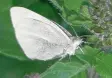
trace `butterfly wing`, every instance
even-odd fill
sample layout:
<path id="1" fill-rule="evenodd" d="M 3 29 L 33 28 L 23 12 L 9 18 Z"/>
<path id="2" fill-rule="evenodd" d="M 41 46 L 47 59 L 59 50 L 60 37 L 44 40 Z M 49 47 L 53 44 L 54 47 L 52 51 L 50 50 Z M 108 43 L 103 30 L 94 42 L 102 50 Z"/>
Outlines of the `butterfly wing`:
<path id="1" fill-rule="evenodd" d="M 14 7 L 12 8 L 11 9 L 11 17 L 15 32 L 17 40 L 18 40 L 18 42 L 25 53 L 27 57 L 28 56 L 31 59 L 48 60 L 54 58 L 58 56 L 59 57 L 63 54 L 63 50 L 71 41 L 69 37 L 55 24 L 51 21 L 44 17 L 34 12 L 29 10 L 22 7 Z"/>

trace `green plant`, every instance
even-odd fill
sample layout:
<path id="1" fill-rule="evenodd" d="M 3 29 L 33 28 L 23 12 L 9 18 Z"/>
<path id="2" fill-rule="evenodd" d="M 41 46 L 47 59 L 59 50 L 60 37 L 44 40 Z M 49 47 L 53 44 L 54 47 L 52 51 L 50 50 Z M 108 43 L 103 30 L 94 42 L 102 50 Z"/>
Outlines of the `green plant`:
<path id="1" fill-rule="evenodd" d="M 111 33 L 112 33 L 111 29 L 112 11 L 111 12 L 112 1 L 108 0 L 47 0 L 18 0 L 9 0 L 7 1 L 3 0 L 5 1 L 0 1 L 2 3 L 0 6 L 0 78 L 24 78 L 24 75 L 34 73 L 39 73 L 40 77 L 43 78 L 112 78 L 112 61 L 111 63 L 112 56 L 111 52 L 112 44 Z M 59 59 L 47 61 L 31 60 L 26 57 L 17 42 L 14 33 L 10 19 L 10 15 L 9 10 L 12 6 L 22 6 L 33 10 L 48 18 L 53 20 L 59 23 L 75 36 L 76 36 L 76 32 L 79 37 L 83 39 L 84 43 L 81 46 L 81 48 L 84 53 L 83 55 L 81 51 L 82 50 L 77 50 L 75 55 L 70 57 L 71 58 L 66 58 L 60 61 L 56 61 Z"/>

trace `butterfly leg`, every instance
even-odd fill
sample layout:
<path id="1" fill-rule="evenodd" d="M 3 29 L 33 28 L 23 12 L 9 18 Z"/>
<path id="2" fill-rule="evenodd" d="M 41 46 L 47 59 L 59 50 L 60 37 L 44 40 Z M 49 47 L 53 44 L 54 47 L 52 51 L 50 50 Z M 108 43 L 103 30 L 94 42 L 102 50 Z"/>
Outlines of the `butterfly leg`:
<path id="1" fill-rule="evenodd" d="M 63 59 L 67 56 L 66 49 L 64 47 L 63 52 L 61 55 L 61 59 L 60 57 L 59 61 Z"/>

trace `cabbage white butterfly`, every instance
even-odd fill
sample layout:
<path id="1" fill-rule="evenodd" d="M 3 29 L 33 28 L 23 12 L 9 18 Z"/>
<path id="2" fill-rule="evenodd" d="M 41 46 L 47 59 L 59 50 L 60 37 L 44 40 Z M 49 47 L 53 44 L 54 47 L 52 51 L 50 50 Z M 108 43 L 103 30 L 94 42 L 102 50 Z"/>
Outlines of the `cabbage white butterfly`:
<path id="1" fill-rule="evenodd" d="M 65 29 L 59 25 L 36 13 L 32 11 L 22 7 L 12 7 L 10 10 L 11 14 L 11 18 L 12 22 L 15 32 L 16 38 L 19 44 L 24 52 L 28 58 L 32 59 L 45 60 L 50 60 L 54 58 L 59 58 L 64 57 L 68 54 L 69 55 L 74 55 L 75 53 L 75 51 L 81 43 L 83 41 L 80 39 L 75 39 L 75 37 L 71 37 L 73 36 Z"/>

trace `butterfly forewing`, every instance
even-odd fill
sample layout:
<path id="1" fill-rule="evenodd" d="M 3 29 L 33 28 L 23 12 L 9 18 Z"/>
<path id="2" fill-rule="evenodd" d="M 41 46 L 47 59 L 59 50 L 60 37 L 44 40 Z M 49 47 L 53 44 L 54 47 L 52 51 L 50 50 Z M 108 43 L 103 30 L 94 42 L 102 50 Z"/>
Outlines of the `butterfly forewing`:
<path id="1" fill-rule="evenodd" d="M 27 9 L 20 7 L 15 7 L 11 9 L 11 13 L 12 23 L 13 23 L 16 36 L 17 39 L 21 47 L 27 56 L 31 59 L 48 60 L 60 55 L 63 54 L 63 50 L 71 41 L 69 37 L 55 24 L 51 21 Z"/>

